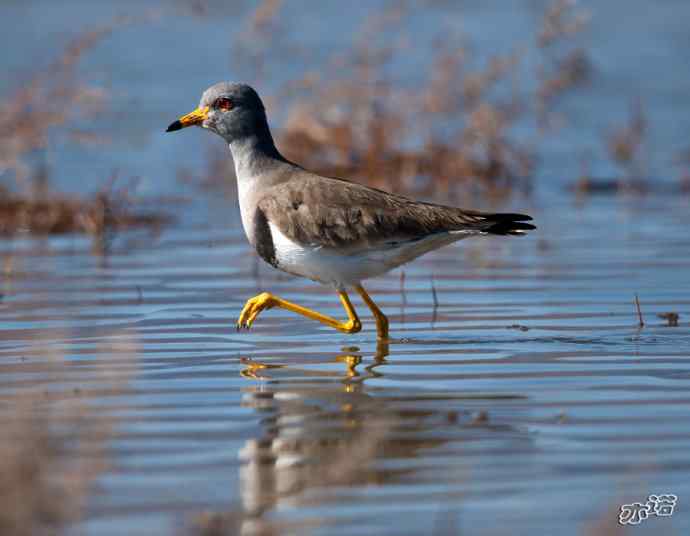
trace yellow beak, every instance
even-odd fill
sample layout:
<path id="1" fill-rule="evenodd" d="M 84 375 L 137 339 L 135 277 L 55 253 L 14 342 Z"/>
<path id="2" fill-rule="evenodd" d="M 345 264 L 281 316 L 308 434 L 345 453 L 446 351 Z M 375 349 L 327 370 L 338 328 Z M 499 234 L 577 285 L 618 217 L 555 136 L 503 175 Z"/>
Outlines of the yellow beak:
<path id="1" fill-rule="evenodd" d="M 168 132 L 176 131 L 194 125 L 200 125 L 208 116 L 209 107 L 201 107 L 181 117 L 177 120 L 170 124 L 166 130 Z"/>

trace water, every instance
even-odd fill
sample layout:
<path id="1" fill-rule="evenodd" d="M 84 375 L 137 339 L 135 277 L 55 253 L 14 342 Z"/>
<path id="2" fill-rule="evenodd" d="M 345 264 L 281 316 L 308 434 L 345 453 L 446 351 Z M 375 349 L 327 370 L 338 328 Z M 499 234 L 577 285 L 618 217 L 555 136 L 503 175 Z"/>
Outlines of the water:
<path id="1" fill-rule="evenodd" d="M 0 241 L 3 274 L 0 308 L 0 399 L 23 387 L 39 386 L 53 410 L 74 399 L 98 408 L 98 417 L 113 417 L 113 436 L 108 442 L 110 466 L 98 479 L 83 520 L 70 530 L 76 534 L 172 534 L 199 512 L 229 512 L 234 534 L 504 534 L 596 534 L 594 524 L 615 523 L 620 503 L 646 500 L 649 493 L 675 493 L 680 501 L 673 517 L 647 519 L 636 531 L 687 534 L 690 522 L 685 504 L 690 494 L 688 391 L 690 375 L 690 251 L 688 198 L 662 196 L 576 200 L 562 187 L 578 170 L 555 165 L 568 148 L 562 139 L 549 152 L 533 198 L 518 205 L 534 216 L 539 229 L 528 238 L 469 240 L 433 253 L 366 286 L 391 321 L 391 343 L 376 344 L 374 322 L 357 300 L 365 324 L 362 333 L 348 336 L 278 309 L 263 313 L 251 331 L 238 333 L 233 325 L 246 299 L 265 289 L 338 318 L 343 314 L 334 293 L 315 284 L 283 275 L 255 261 L 243 235 L 234 199 L 194 192 L 195 201 L 172 207 L 179 220 L 159 236 L 143 233 L 120 235 L 107 259 L 93 254 L 87 238 L 74 236 Z M 196 35 L 203 27 L 213 47 L 228 47 L 226 27 L 235 28 L 231 12 L 214 21 L 172 17 L 147 32 L 135 29 L 98 49 L 92 59 L 116 73 L 114 107 L 137 103 L 130 121 L 114 120 L 116 131 L 138 130 L 147 143 L 121 141 L 61 165 L 69 157 L 57 150 L 52 161 L 58 182 L 73 190 L 116 162 L 144 175 L 144 188 L 153 193 L 175 191 L 174 166 L 199 164 L 210 141 L 197 130 L 175 138 L 156 133 L 178 114 L 190 110 L 202 86 L 225 76 L 226 63 L 214 71 Z M 668 69 L 655 62 L 634 62 L 600 29 L 618 13 L 615 2 L 603 2 L 592 36 L 604 80 L 590 101 L 595 115 L 620 98 L 614 89 L 633 76 L 654 99 L 674 93 L 670 101 L 652 103 L 655 140 L 673 140 L 653 161 L 663 170 L 690 117 L 679 114 L 672 124 L 663 115 L 689 95 L 673 89 L 688 83 L 677 65 L 686 36 L 678 2 L 642 14 L 641 3 L 626 9 L 625 31 L 632 35 L 649 21 L 649 31 L 639 34 L 641 55 L 664 55 Z M 53 2 L 8 3 L 2 11 L 46 24 L 46 35 L 67 31 L 67 19 L 54 13 Z M 471 30 L 500 13 L 499 7 L 467 2 L 462 23 Z M 150 52 L 163 35 L 188 46 L 175 58 Z M 82 24 L 120 11 L 113 6 L 72 11 Z M 158 66 L 148 71 L 118 57 L 118 49 L 142 48 L 142 64 Z M 198 71 L 180 79 L 173 60 L 187 65 L 199 58 Z M 681 325 L 670 328 L 658 313 L 678 312 Z M 521 16 L 532 21 L 543 5 L 533 1 Z M 572 131 L 592 143 L 591 122 Z M 638 294 L 645 327 L 639 328 L 634 296 Z M 44 348 L 64 357 L 65 367 L 57 367 Z M 17 66 L 19 56 L 7 53 L 2 61 Z M 325 46 L 338 46 L 340 37 L 328 35 Z M 502 45 L 501 37 L 482 34 L 484 39 Z M 28 55 L 46 45 L 31 42 Z"/>
<path id="2" fill-rule="evenodd" d="M 155 243 L 118 250 L 102 266 L 82 238 L 6 243 L 1 254 L 15 258 L 15 275 L 4 283 L 1 390 L 41 378 L 50 389 L 78 385 L 81 393 L 118 419 L 112 446 L 113 468 L 101 479 L 83 528 L 89 533 L 152 533 L 198 511 L 240 509 L 262 516 L 245 522 L 245 531 L 264 523 L 284 524 L 314 522 L 314 533 L 370 533 L 401 522 L 392 533 L 427 534 L 431 525 L 471 532 L 479 525 L 498 534 L 508 524 L 518 533 L 563 530 L 579 532 L 588 521 L 606 516 L 624 499 L 644 499 L 651 492 L 673 492 L 682 498 L 689 492 L 686 447 L 689 439 L 687 381 L 690 376 L 687 240 L 672 231 L 690 223 L 685 203 L 665 200 L 630 209 L 623 200 L 582 205 L 566 204 L 534 212 L 544 234 L 539 238 L 466 242 L 429 255 L 406 269 L 402 293 L 399 273 L 371 282 L 368 288 L 391 318 L 393 342 L 377 346 L 372 319 L 366 315 L 362 333 L 350 337 L 276 309 L 263 314 L 252 331 L 237 333 L 232 326 L 244 300 L 262 288 L 337 317 L 342 314 L 334 295 L 307 282 L 285 278 L 262 266 L 258 273 L 239 228 L 218 225 L 223 216 L 216 203 L 208 224 L 170 229 Z M 102 378 L 102 369 L 119 369 L 129 358 L 102 345 L 125 337 L 136 347 L 136 367 L 123 392 L 111 395 Z M 52 383 L 50 369 L 37 349 L 38 341 L 58 346 L 71 366 Z M 650 520 L 648 525 L 681 531 L 687 520 L 681 509 L 672 519 Z M 678 311 L 682 325 L 668 328 L 656 313 Z M 647 326 L 638 329 L 632 294 L 638 294 Z M 590 239 L 605 228 L 607 247 Z M 432 280 L 439 304 L 434 307 Z"/>

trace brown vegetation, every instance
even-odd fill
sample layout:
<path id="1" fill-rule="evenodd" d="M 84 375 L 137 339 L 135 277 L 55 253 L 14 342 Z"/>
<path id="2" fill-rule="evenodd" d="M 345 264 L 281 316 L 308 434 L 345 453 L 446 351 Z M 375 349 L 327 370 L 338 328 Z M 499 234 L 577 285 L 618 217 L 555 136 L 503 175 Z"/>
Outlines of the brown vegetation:
<path id="1" fill-rule="evenodd" d="M 635 301 L 634 301 L 638 318 L 638 324 L 639 328 L 643 328 L 645 324 L 644 321 L 642 314 L 639 298 L 638 294 L 636 292 L 635 297 Z"/>
<path id="2" fill-rule="evenodd" d="M 538 87 L 536 91 L 536 109 L 540 122 L 547 126 L 552 119 L 552 113 L 559 98 L 574 89 L 580 87 L 591 78 L 591 66 L 587 52 L 583 47 L 577 45 L 575 39 L 587 26 L 590 17 L 588 12 L 573 10 L 574 2 L 567 0 L 559 0 L 552 3 L 545 12 L 537 37 L 537 44 L 543 55 L 542 62 L 537 71 Z"/>
<path id="3" fill-rule="evenodd" d="M 113 31 L 109 26 L 83 33 L 66 46 L 61 55 L 47 67 L 32 75 L 30 79 L 12 94 L 4 97 L 0 103 L 0 171 L 6 184 L 10 176 L 26 193 L 30 193 L 31 187 L 27 182 L 31 176 L 32 166 L 31 158 L 35 151 L 46 148 L 49 132 L 55 127 L 64 126 L 77 116 L 92 116 L 100 110 L 105 95 L 101 89 L 85 85 L 79 82 L 76 70 L 83 55 Z"/>
<path id="4" fill-rule="evenodd" d="M 54 194 L 30 198 L 5 192 L 0 201 L 0 236 L 10 236 L 20 232 L 28 232 L 34 234 L 59 234 L 73 232 L 84 232 L 100 240 L 108 240 L 116 231 L 139 227 L 158 227 L 169 221 L 169 217 L 160 213 L 136 211 L 133 207 L 136 201 L 131 195 L 129 188 L 113 189 L 113 180 L 108 185 L 92 196 L 85 198 L 77 198 Z"/>
<path id="5" fill-rule="evenodd" d="M 88 417 L 85 407 L 79 404 L 60 417 L 51 416 L 45 412 L 43 398 L 38 392 L 13 396 L 8 400 L 0 418 L 3 434 L 0 445 L 0 533 L 9 536 L 30 536 L 56 534 L 67 524 L 78 518 L 94 478 L 99 475 L 105 466 L 103 447 L 106 430 L 103 423 Z M 12 414 L 8 414 L 8 406 L 13 407 Z"/>
<path id="6" fill-rule="evenodd" d="M 93 133 L 69 128 L 74 119 L 86 117 L 93 118 L 102 108 L 105 95 L 101 89 L 82 84 L 76 70 L 83 55 L 113 31 L 113 26 L 106 26 L 83 33 L 69 43 L 57 59 L 45 68 L 36 73 L 20 88 L 0 101 L 0 194 L 0 236 L 10 236 L 20 232 L 43 234 L 86 232 L 93 236 L 100 247 L 106 244 L 115 231 L 133 227 L 157 227 L 167 222 L 169 218 L 159 213 L 139 211 L 132 203 L 131 188 L 114 189 L 115 174 L 101 190 L 87 198 L 63 195 L 51 190 L 48 170 L 41 156 L 47 147 L 50 132 L 57 128 L 76 143 L 92 143 L 95 137 Z"/>
<path id="7" fill-rule="evenodd" d="M 530 178 L 537 159 L 538 148 L 517 140 L 513 128 L 536 114 L 545 119 L 558 96 L 582 81 L 586 74 L 584 54 L 579 52 L 575 61 L 569 50 L 563 58 L 554 49 L 580 30 L 581 15 L 568 13 L 569 3 L 560 2 L 546 15 L 537 50 L 551 54 L 540 65 L 541 82 L 534 93 L 515 87 L 525 54 L 524 47 L 491 58 L 485 63 L 473 57 L 468 45 L 450 44 L 439 35 L 434 49 L 430 51 L 430 71 L 419 89 L 400 88 L 382 76 L 389 64 L 405 53 L 404 49 L 389 47 L 377 49 L 370 46 L 373 35 L 386 31 L 387 24 L 400 24 L 399 18 L 415 15 L 397 6 L 398 12 L 381 16 L 381 22 L 365 29 L 350 55 L 336 66 L 340 75 L 333 72 L 321 78 L 312 77 L 307 83 L 308 97 L 296 101 L 280 138 L 288 154 L 325 174 L 354 176 L 376 186 L 415 191 L 425 194 L 477 194 L 501 196 L 514 191 L 527 191 L 530 187 Z M 578 22 L 566 23 L 568 16 L 575 17 Z M 421 139 L 420 143 L 411 142 L 412 137 Z M 444 125 L 442 135 L 437 126 Z"/>
<path id="8" fill-rule="evenodd" d="M 38 357 L 44 364 L 44 382 L 50 382 L 50 387 L 43 389 L 40 383 L 31 387 L 18 387 L 10 391 L 6 390 L 0 399 L 0 531 L 3 536 L 43 536 L 62 534 L 69 525 L 80 518 L 95 480 L 107 467 L 106 444 L 113 430 L 114 419 L 104 414 L 102 407 L 94 409 L 78 390 L 56 389 L 56 385 L 64 385 L 68 371 L 65 362 L 59 352 L 47 345 L 39 345 Z M 105 384 L 112 393 L 121 392 L 130 371 L 128 367 L 119 367 L 117 378 L 104 371 Z M 126 356 L 134 356 L 132 344 L 120 340 L 113 346 L 102 350 Z"/>
<path id="9" fill-rule="evenodd" d="M 275 99 L 288 116 L 276 138 L 286 156 L 321 174 L 355 178 L 374 186 L 430 196 L 472 194 L 501 197 L 517 191 L 528 192 L 531 186 L 530 178 L 538 159 L 539 146 L 525 142 L 525 128 L 531 128 L 535 140 L 554 124 L 554 109 L 559 97 L 586 82 L 590 67 L 584 50 L 574 41 L 586 24 L 588 15 L 575 9 L 570 1 L 560 0 L 547 11 L 532 46 L 518 45 L 512 50 L 485 60 L 477 57 L 463 39 L 439 33 L 428 51 L 428 72 L 422 73 L 419 87 L 413 88 L 389 77 L 390 65 L 403 59 L 412 36 L 405 34 L 407 23 L 428 6 L 394 2 L 377 16 L 369 18 L 346 54 L 334 56 L 322 67 L 287 85 Z M 262 2 L 248 18 L 245 31 L 233 46 L 250 58 L 258 81 L 273 61 L 280 61 L 286 48 L 278 24 L 282 2 Z M 537 70 L 524 85 L 519 83 L 528 53 L 539 58 Z M 519 125 L 522 129 L 519 139 L 515 131 Z"/>
<path id="10" fill-rule="evenodd" d="M 628 121 L 626 124 L 614 130 L 608 137 L 608 148 L 611 158 L 626 171 L 626 175 L 630 178 L 640 175 L 641 159 L 640 153 L 644 143 L 647 126 L 647 122 L 643 108 L 640 102 L 636 101 L 632 108 Z"/>
<path id="11" fill-rule="evenodd" d="M 679 314 L 675 312 L 666 312 L 657 314 L 657 317 L 661 319 L 666 320 L 667 326 L 672 327 L 678 327 L 679 318 Z"/>
<path id="12" fill-rule="evenodd" d="M 352 178 L 383 189 L 434 197 L 479 195 L 490 199 L 531 190 L 531 178 L 538 164 L 542 139 L 567 122 L 557 109 L 562 98 L 584 87 L 592 76 L 592 66 L 580 36 L 587 27 L 591 15 L 568 0 L 555 0 L 546 10 L 531 44 L 517 42 L 511 51 L 481 59 L 464 38 L 440 32 L 427 52 L 428 71 L 420 74 L 416 87 L 390 77 L 392 65 L 403 62 L 411 43 L 423 45 L 406 32 L 407 22 L 429 7 L 427 3 L 394 2 L 363 25 L 348 51 L 334 56 L 265 100 L 280 103 L 280 111 L 287 110 L 286 119 L 275 137 L 286 156 L 321 174 Z M 583 172 L 573 188 L 578 193 L 646 192 L 660 189 L 645 176 L 646 113 L 640 101 L 634 101 L 627 121 L 601 137 L 609 158 L 622 170 L 619 177 L 599 178 Z M 246 17 L 245 29 L 232 45 L 236 60 L 252 67 L 254 80 L 262 81 L 273 63 L 289 55 L 300 54 L 300 50 L 285 40 L 287 21 L 280 18 L 283 2 L 265 0 Z M 684 154 L 680 189 L 688 192 L 690 181 Z M 215 176 L 233 176 L 233 168 L 214 165 Z"/>
<path id="13" fill-rule="evenodd" d="M 623 192 L 644 193 L 651 189 L 649 182 L 644 178 L 643 151 L 647 126 L 646 116 L 641 102 L 637 100 L 631 107 L 631 111 L 625 123 L 614 128 L 606 137 L 606 147 L 610 157 L 622 170 L 621 176 L 610 179 L 592 178 L 587 172 L 581 176 L 576 185 L 576 190 L 580 193 L 610 193 Z"/>

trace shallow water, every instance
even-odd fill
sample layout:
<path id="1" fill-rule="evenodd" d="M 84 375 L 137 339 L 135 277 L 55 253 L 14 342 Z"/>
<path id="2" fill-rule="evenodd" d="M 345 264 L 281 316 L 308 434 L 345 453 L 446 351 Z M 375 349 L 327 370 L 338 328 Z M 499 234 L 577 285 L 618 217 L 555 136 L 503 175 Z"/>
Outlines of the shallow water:
<path id="1" fill-rule="evenodd" d="M 264 289 L 331 315 L 343 315 L 335 295 L 324 287 L 277 273 L 254 258 L 241 231 L 234 199 L 194 192 L 195 202 L 172 207 L 178 222 L 157 236 L 142 233 L 119 235 L 108 258 L 94 254 L 86 237 L 0 241 L 3 272 L 0 305 L 0 397 L 2 411 L 13 412 L 11 393 L 38 386 L 52 412 L 73 401 L 85 402 L 114 423 L 107 471 L 99 478 L 83 521 L 73 528 L 73 534 L 172 534 L 201 511 L 230 512 L 240 534 L 592 534 L 593 523 L 615 523 L 620 503 L 646 500 L 649 493 L 675 493 L 680 502 L 672 518 L 647 519 L 634 533 L 688 534 L 690 418 L 690 250 L 688 198 L 659 197 L 576 200 L 563 187 L 576 176 L 583 147 L 599 146 L 601 129 L 623 118 L 633 84 L 651 106 L 650 171 L 669 181 L 669 163 L 690 123 L 684 59 L 687 55 L 686 2 L 669 2 L 650 11 L 640 2 L 622 4 L 602 1 L 596 5 L 591 40 L 598 82 L 590 97 L 565 103 L 576 124 L 548 142 L 533 198 L 510 207 L 533 214 L 539 229 L 528 238 L 468 240 L 434 253 L 366 286 L 391 320 L 391 343 L 376 344 L 373 321 L 360 305 L 365 329 L 350 337 L 277 309 L 264 313 L 250 332 L 237 332 L 233 325 L 245 300 Z M 194 105 L 199 91 L 209 83 L 244 71 L 226 59 L 231 35 L 241 20 L 226 6 L 209 18 L 193 18 L 178 2 L 173 15 L 117 33 L 90 57 L 98 79 L 112 85 L 112 113 L 98 128 L 112 133 L 114 144 L 77 153 L 56 141 L 48 160 L 59 186 L 76 191 L 126 162 L 126 172 L 141 175 L 146 193 L 179 191 L 174 172 L 181 165 L 198 168 L 212 140 L 195 131 L 165 138 L 161 128 Z M 71 29 L 136 9 L 139 3 L 101 5 L 77 0 L 64 4 L 36 0 L 3 4 L 4 15 L 25 24 L 9 25 L 1 38 L 13 43 L 27 30 L 23 55 L 5 53 L 1 64 L 14 74 L 26 58 L 41 58 L 48 42 Z M 526 2 L 524 11 L 507 11 L 497 2 L 465 2 L 446 16 L 486 47 L 503 50 L 539 17 L 544 2 Z M 306 13 L 304 42 L 322 45 L 313 55 L 326 54 L 347 42 L 367 10 L 344 13 L 327 7 L 316 13 L 301 7 L 286 14 Z M 270 88 L 304 71 L 304 56 L 270 75 Z M 336 16 L 346 36 L 326 31 L 320 21 Z M 670 328 L 658 313 L 678 312 L 681 325 Z M 635 36 L 636 56 L 629 54 L 631 38 L 611 39 L 612 20 L 619 35 Z M 638 294 L 645 327 L 639 328 L 634 296 Z M 612 170 L 595 161 L 592 172 L 605 176 Z"/>
<path id="2" fill-rule="evenodd" d="M 335 316 L 342 314 L 333 293 L 314 284 L 277 275 L 269 267 L 256 266 L 239 228 L 221 225 L 223 204 L 211 205 L 209 224 L 180 226 L 138 246 L 119 239 L 106 263 L 91 254 L 85 239 L 21 240 L 1 247 L 3 258 L 13 258 L 14 274 L 6 279 L 0 319 L 2 332 L 0 392 L 34 382 L 99 405 L 103 414 L 117 416 L 111 468 L 101 479 L 82 529 L 95 534 L 150 534 L 168 530 L 187 516 L 206 510 L 244 512 L 243 533 L 265 533 L 271 526 L 298 534 L 426 533 L 451 531 L 501 533 L 507 525 L 516 533 L 580 533 L 590 521 L 606 518 L 625 500 L 641 500 L 654 491 L 690 495 L 690 465 L 687 461 L 690 360 L 689 240 L 672 231 L 690 224 L 686 201 L 656 200 L 643 203 L 623 199 L 576 206 L 568 203 L 533 210 L 541 230 L 530 238 L 465 241 L 430 255 L 407 267 L 402 285 L 399 272 L 371 282 L 368 288 L 391 318 L 393 341 L 376 345 L 374 324 L 366 314 L 363 332 L 349 337 L 277 309 L 263 314 L 251 331 L 237 333 L 232 325 L 245 299 L 263 288 Z M 103 368 L 118 371 L 133 360 L 112 344 L 125 338 L 136 351 L 135 364 L 123 390 L 112 392 L 102 377 Z M 647 528 L 682 534 L 688 519 L 681 508 L 672 518 L 647 520 Z M 66 373 L 56 375 L 38 345 L 60 349 L 69 365 Z M 668 328 L 656 313 L 678 311 L 681 326 Z M 638 293 L 646 326 L 638 328 L 633 293 Z"/>

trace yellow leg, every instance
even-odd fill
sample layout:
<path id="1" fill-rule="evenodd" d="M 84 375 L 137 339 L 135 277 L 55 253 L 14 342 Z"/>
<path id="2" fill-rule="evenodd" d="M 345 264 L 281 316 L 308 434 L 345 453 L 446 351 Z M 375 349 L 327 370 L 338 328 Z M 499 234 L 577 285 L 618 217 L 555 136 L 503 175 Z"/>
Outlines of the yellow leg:
<path id="1" fill-rule="evenodd" d="M 355 289 L 371 311 L 375 318 L 377 330 L 377 338 L 381 340 L 386 340 L 389 338 L 388 331 L 389 323 L 387 318 L 383 312 L 381 311 L 361 285 L 356 285 Z"/>
<path id="2" fill-rule="evenodd" d="M 342 322 L 336 319 L 277 297 L 267 292 L 262 293 L 247 301 L 239 317 L 237 324 L 238 330 L 243 327 L 249 329 L 256 318 L 262 311 L 275 307 L 279 307 L 318 321 L 345 333 L 358 333 L 361 329 L 361 323 L 351 302 L 347 294 L 343 291 L 339 291 L 338 294 L 342 304 L 348 316 L 348 321 Z"/>

